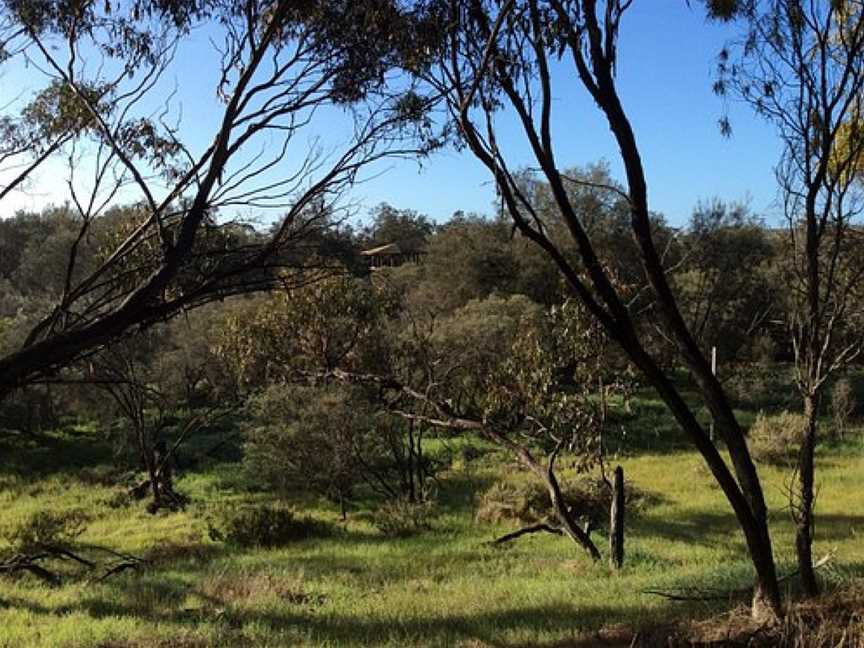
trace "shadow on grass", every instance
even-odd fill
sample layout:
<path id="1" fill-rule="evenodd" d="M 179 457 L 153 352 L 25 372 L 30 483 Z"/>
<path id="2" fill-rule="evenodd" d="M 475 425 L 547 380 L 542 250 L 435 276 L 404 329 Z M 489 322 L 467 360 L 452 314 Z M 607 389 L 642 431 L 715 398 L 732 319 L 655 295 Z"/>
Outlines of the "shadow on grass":
<path id="1" fill-rule="evenodd" d="M 327 645 L 379 645 L 386 643 L 406 645 L 476 645 L 502 647 L 535 646 L 583 648 L 606 645 L 629 645 L 630 632 L 622 632 L 629 639 L 625 643 L 598 641 L 597 629 L 634 611 L 612 605 L 581 606 L 575 605 L 524 605 L 488 612 L 413 616 L 409 618 L 376 618 L 330 614 L 324 608 L 312 609 L 286 604 L 285 609 L 254 611 L 233 607 L 226 601 L 211 597 L 204 607 L 196 609 L 143 610 L 132 601 L 109 601 L 85 598 L 77 604 L 76 610 L 98 619 L 109 617 L 130 617 L 156 624 L 174 624 L 192 629 L 203 623 L 219 624 L 221 643 L 233 640 L 240 646 L 244 640 L 243 627 L 254 626 L 259 633 L 262 626 L 284 641 L 301 641 Z M 566 638 L 526 642 L 524 637 L 550 635 Z M 680 605 L 676 608 L 682 617 L 687 617 L 690 612 Z M 668 616 L 659 610 L 658 620 Z"/>
<path id="2" fill-rule="evenodd" d="M 22 479 L 30 482 L 54 476 L 76 478 L 89 483 L 109 485 L 117 475 L 128 471 L 129 467 L 119 465 L 110 441 L 107 436 L 98 431 L 81 431 L 72 426 L 31 435 L 0 436 L 0 479 Z M 175 457 L 176 469 L 180 472 L 192 471 L 197 473 L 206 472 L 223 463 L 235 461 L 239 456 L 239 441 L 219 427 L 191 436 L 180 449 Z M 232 464 L 232 468 L 223 469 L 225 473 L 237 475 L 236 464 Z M 165 438 L 172 439 L 169 433 Z"/>
<path id="3" fill-rule="evenodd" d="M 709 511 L 688 511 L 686 517 L 659 516 L 655 514 L 646 514 L 636 519 L 628 531 L 631 536 L 648 537 L 684 542 L 704 547 L 713 548 L 726 545 L 730 551 L 744 551 L 743 538 L 740 538 L 739 527 L 734 514 Z"/>
<path id="4" fill-rule="evenodd" d="M 652 514 L 648 514 L 635 518 L 628 531 L 631 535 L 648 536 L 677 541 L 707 547 L 726 546 L 730 551 L 745 552 L 745 547 L 738 523 L 733 513 L 705 511 L 688 511 L 686 517 L 662 517 Z M 864 515 L 821 513 L 817 510 L 815 536 L 816 541 L 831 541 L 847 539 L 853 536 L 856 529 L 864 529 Z"/>

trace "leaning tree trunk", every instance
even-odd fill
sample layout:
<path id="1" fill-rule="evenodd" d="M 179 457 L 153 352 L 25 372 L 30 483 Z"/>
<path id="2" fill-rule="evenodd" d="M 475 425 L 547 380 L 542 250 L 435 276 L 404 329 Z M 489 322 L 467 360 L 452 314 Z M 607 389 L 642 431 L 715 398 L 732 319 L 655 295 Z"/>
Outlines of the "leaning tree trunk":
<path id="1" fill-rule="evenodd" d="M 814 459 L 817 429 L 818 404 L 819 400 L 818 394 L 811 393 L 804 396 L 804 410 L 806 425 L 798 459 L 799 487 L 796 515 L 796 551 L 801 585 L 805 594 L 810 597 L 818 595 L 819 589 L 813 566 L 812 553 L 814 518 L 814 476 L 815 470 Z"/>
<path id="2" fill-rule="evenodd" d="M 587 533 L 579 527 L 566 503 L 554 473 L 550 469 L 545 480 L 553 508 L 563 531 L 572 541 L 582 547 L 596 563 L 601 560 L 601 554 Z"/>
<path id="3" fill-rule="evenodd" d="M 731 506 L 743 532 L 755 574 L 751 611 L 754 619 L 761 620 L 778 619 L 782 613 L 781 597 L 767 519 L 767 509 L 758 476 L 741 430 L 728 407 L 713 407 L 725 415 L 718 418 L 717 430 L 727 443 L 727 448 L 741 482 L 738 483 L 715 445 L 696 419 L 686 402 L 669 379 L 637 342 L 627 346 L 622 345 L 653 386 L 701 455 Z M 704 395 L 722 398 L 722 392 L 706 389 Z"/>
<path id="4" fill-rule="evenodd" d="M 636 137 L 618 94 L 614 77 L 615 61 L 614 48 L 603 47 L 604 29 L 598 20 L 595 2 L 585 3 L 584 17 L 590 44 L 588 62 L 577 48 L 572 48 L 580 78 L 603 112 L 618 144 L 625 169 L 633 235 L 640 249 L 646 277 L 655 293 L 658 307 L 685 362 L 696 377 L 702 397 L 718 424 L 718 431 L 726 444 L 736 477 L 730 475 L 724 460 L 718 456 L 713 444 L 675 388 L 652 360 L 640 363 L 647 376 L 702 454 L 733 508 L 744 533 L 756 574 L 752 612 L 754 618 L 777 618 L 781 613 L 781 599 L 767 520 L 767 511 L 760 481 L 739 425 L 722 388 L 681 315 L 674 293 L 669 284 L 664 266 L 653 241 L 650 212 L 648 207 L 647 184 Z M 635 363 L 637 356 L 647 356 L 634 336 L 634 353 L 627 352 Z M 608 302 L 611 309 L 620 308 L 620 301 L 613 287 Z"/>

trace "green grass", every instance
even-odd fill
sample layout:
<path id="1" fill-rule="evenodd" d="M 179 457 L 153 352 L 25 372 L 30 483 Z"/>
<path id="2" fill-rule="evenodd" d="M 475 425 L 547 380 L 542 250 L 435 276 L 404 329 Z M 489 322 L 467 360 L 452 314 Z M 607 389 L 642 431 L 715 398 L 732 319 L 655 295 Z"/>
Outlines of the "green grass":
<path id="1" fill-rule="evenodd" d="M 333 537 L 304 540 L 280 549 L 237 549 L 207 539 L 206 510 L 220 501 L 267 497 L 240 489 L 236 463 L 203 464 L 179 477 L 177 486 L 194 501 L 185 512 L 150 516 L 141 504 L 118 507 L 108 465 L 110 457 L 91 431 L 80 428 L 75 436 L 57 434 L 30 444 L 15 443 L 0 447 L 0 526 L 9 526 L 38 510 L 85 508 L 93 517 L 81 540 L 150 557 L 153 565 L 141 572 L 121 574 L 100 585 L 73 577 L 54 589 L 29 576 L 0 579 L 0 646 L 355 646 L 484 646 L 563 645 L 603 626 L 638 625 L 711 614 L 729 603 L 681 605 L 642 592 L 691 586 L 734 589 L 747 585 L 751 572 L 732 513 L 696 455 L 669 442 L 619 459 L 630 482 L 654 495 L 652 505 L 628 521 L 626 568 L 616 574 L 590 561 L 578 548 L 557 536 L 529 536 L 501 548 L 486 542 L 515 527 L 473 522 L 474 492 L 505 476 L 526 480 L 506 457 L 492 453 L 468 465 L 458 460 L 442 480 L 440 513 L 431 532 L 407 539 L 385 539 L 376 531 L 367 512 L 355 511 L 343 525 L 334 506 L 307 502 L 306 511 L 338 527 Z M 835 581 L 858 576 L 864 568 L 864 548 L 857 533 L 864 533 L 864 477 L 858 445 L 820 450 L 816 557 L 833 550 L 837 555 L 824 577 Z M 760 469 L 769 503 L 776 554 L 782 573 L 793 570 L 793 530 L 786 510 L 789 471 L 765 465 Z M 639 409 L 650 426 L 669 423 L 651 403 Z"/>

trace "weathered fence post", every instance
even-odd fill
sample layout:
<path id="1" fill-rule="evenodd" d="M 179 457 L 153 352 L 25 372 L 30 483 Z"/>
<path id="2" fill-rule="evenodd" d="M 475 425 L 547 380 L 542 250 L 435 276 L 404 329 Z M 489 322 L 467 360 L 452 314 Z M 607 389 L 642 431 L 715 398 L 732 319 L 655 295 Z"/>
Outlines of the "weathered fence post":
<path id="1" fill-rule="evenodd" d="M 625 512 L 624 475 L 622 466 L 617 466 L 614 472 L 613 488 L 610 511 L 610 528 L 609 537 L 610 559 L 610 567 L 614 569 L 622 568 L 624 557 L 624 534 Z"/>

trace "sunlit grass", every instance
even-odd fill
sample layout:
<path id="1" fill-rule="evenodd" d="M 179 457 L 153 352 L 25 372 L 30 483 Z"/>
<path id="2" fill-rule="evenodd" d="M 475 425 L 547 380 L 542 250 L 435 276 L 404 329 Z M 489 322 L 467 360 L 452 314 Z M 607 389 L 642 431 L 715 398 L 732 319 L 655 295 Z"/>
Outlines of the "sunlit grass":
<path id="1" fill-rule="evenodd" d="M 725 603 L 681 605 L 644 592 L 648 589 L 671 589 L 689 586 L 733 590 L 747 585 L 751 572 L 732 513 L 696 454 L 669 447 L 609 459 L 623 465 L 628 480 L 653 496 L 653 505 L 629 519 L 625 568 L 616 574 L 602 564 L 594 564 L 575 546 L 556 536 L 529 536 L 501 548 L 487 542 L 514 527 L 474 522 L 472 491 L 503 477 L 525 479 L 505 456 L 492 454 L 470 464 L 458 459 L 441 483 L 441 511 L 431 532 L 405 539 L 383 539 L 362 510 L 352 513 L 343 525 L 335 508 L 324 503 L 307 504 L 310 513 L 338 528 L 332 537 L 304 540 L 283 548 L 242 550 L 211 541 L 206 534 L 207 509 L 222 500 L 266 497 L 235 489 L 238 468 L 233 464 L 215 465 L 182 475 L 177 484 L 194 502 L 185 512 L 150 516 L 140 504 L 117 507 L 117 489 L 94 477 L 108 458 L 86 435 L 72 440 L 54 439 L 54 453 L 8 446 L 3 452 L 0 525 L 9 526 L 37 510 L 83 508 L 93 517 L 80 542 L 102 545 L 152 558 L 150 569 L 116 576 L 102 585 L 73 579 L 53 589 L 28 576 L 0 581 L 0 646 L 330 646 L 361 645 L 476 646 L 557 645 L 603 626 L 649 623 L 712 613 Z M 857 446 L 821 450 L 815 556 L 836 552 L 825 578 L 840 580 L 858 573 L 864 563 L 864 549 L 857 534 L 864 523 L 864 477 Z M 761 472 L 769 504 L 776 555 L 783 573 L 794 569 L 793 530 L 787 510 L 790 470 L 762 465 Z M 645 417 L 653 422 L 662 416 L 651 407 Z M 28 451 L 39 456 L 36 465 L 25 456 Z"/>

